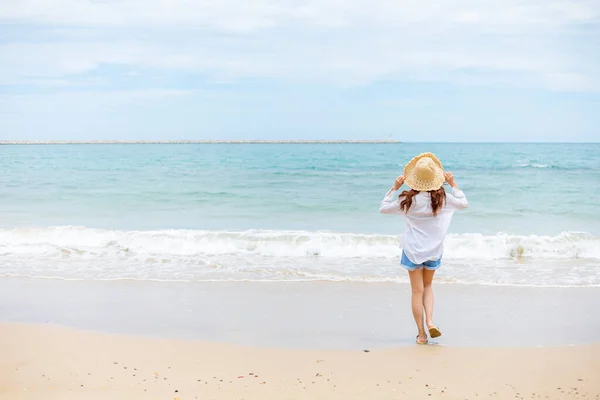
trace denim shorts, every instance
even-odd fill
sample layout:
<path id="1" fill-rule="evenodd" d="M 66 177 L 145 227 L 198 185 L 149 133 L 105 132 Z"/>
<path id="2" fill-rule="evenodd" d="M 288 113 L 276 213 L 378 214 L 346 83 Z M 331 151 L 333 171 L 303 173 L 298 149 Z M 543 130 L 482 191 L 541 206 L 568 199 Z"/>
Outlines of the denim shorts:
<path id="1" fill-rule="evenodd" d="M 421 264 L 415 264 L 408 259 L 403 250 L 402 254 L 402 258 L 400 263 L 403 267 L 409 271 L 413 271 L 420 268 L 424 268 L 430 270 L 436 270 L 441 264 L 441 258 L 437 260 L 433 261 L 429 260 Z"/>

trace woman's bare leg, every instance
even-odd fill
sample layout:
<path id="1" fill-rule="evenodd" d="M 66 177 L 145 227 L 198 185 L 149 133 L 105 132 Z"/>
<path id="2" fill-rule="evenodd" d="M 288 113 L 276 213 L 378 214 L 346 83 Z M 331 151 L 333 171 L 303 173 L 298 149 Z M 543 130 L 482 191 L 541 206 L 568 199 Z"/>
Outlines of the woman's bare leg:
<path id="1" fill-rule="evenodd" d="M 409 271 L 409 275 L 412 292 L 412 311 L 418 330 L 419 340 L 423 341 L 427 340 L 427 335 L 425 330 L 423 314 L 424 289 L 423 278 L 423 268 L 412 271 Z"/>
<path id="2" fill-rule="evenodd" d="M 425 314 L 426 324 L 428 328 L 435 327 L 433 320 L 434 299 L 434 295 L 432 289 L 432 283 L 435 272 L 434 270 L 428 270 L 423 267 L 423 286 L 424 290 L 423 295 L 423 306 L 425 310 Z"/>

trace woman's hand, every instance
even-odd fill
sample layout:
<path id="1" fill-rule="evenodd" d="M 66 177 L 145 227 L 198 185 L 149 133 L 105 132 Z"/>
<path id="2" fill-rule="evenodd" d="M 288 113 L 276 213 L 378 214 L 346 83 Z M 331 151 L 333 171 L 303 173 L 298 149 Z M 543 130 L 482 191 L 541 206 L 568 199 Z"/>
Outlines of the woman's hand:
<path id="1" fill-rule="evenodd" d="M 449 185 L 453 187 L 458 188 L 458 187 L 455 182 L 453 174 L 450 172 L 444 172 L 444 176 L 446 181 Z"/>
<path id="2" fill-rule="evenodd" d="M 393 190 L 397 190 L 403 185 L 405 181 L 405 177 L 402 175 L 400 176 L 398 176 L 394 183 Z"/>

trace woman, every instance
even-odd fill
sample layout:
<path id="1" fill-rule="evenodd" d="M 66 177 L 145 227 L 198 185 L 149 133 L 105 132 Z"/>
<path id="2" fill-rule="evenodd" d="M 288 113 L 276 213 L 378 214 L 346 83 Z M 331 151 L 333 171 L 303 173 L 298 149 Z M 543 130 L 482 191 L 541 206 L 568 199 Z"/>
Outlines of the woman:
<path id="1" fill-rule="evenodd" d="M 440 265 L 443 252 L 443 241 L 449 227 L 454 211 L 468 207 L 468 202 L 464 194 L 456 184 L 452 173 L 444 171 L 439 159 L 431 153 L 424 153 L 414 158 L 406 165 L 403 176 L 399 176 L 381 203 L 380 212 L 384 214 L 397 214 L 403 216 L 407 224 L 407 228 L 402 237 L 402 252 L 401 265 L 408 270 L 412 291 L 412 310 L 418 331 L 417 344 L 427 344 L 428 340 L 423 319 L 423 308 L 425 311 L 425 323 L 432 338 L 439 337 L 442 333 L 433 321 L 433 308 L 434 302 L 431 284 L 436 270 Z M 405 182 L 411 190 L 403 191 L 396 200 L 394 194 Z M 452 194 L 447 194 L 442 186 L 445 181 L 452 187 Z"/>

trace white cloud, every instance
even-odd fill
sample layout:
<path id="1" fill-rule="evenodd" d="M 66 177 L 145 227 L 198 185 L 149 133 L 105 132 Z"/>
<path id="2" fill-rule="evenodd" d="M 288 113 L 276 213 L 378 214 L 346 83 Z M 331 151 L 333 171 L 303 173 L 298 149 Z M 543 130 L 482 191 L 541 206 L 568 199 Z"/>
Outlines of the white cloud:
<path id="1" fill-rule="evenodd" d="M 144 1 L 4 0 L 0 5 L 0 18 L 7 21 L 55 27 L 54 35 L 39 42 L 11 42 L 0 46 L 0 78 L 3 83 L 17 82 L 34 77 L 63 78 L 92 71 L 103 65 L 124 65 L 136 70 L 145 68 L 205 74 L 220 81 L 259 77 L 353 85 L 388 79 L 414 79 L 482 84 L 504 84 L 508 75 L 513 85 L 541 86 L 555 90 L 597 90 L 600 79 L 598 54 L 594 50 L 600 34 L 598 30 L 578 33 L 599 22 L 600 1 L 582 1 L 562 0 L 420 1 L 316 0 L 312 1 L 228 0 L 191 1 L 151 0 Z M 486 72 L 469 77 L 466 71 Z M 87 29 L 80 37 L 75 27 Z M 579 45 L 576 52 L 571 45 L 576 41 Z"/>
<path id="2" fill-rule="evenodd" d="M 442 25 L 458 22 L 477 22 L 490 26 L 512 26 L 516 29 L 532 27 L 566 25 L 576 22 L 596 20 L 600 13 L 599 0 L 584 1 L 564 0 L 489 0 L 485 2 L 470 0 L 428 0 L 417 2 L 406 0 L 391 1 L 381 0 L 254 0 L 250 1 L 232 0 L 205 0 L 198 2 L 183 0 L 110 0 L 98 1 L 62 0 L 4 0 L 0 5 L 0 15 L 5 19 L 45 24 L 84 26 L 127 26 L 139 24 L 172 26 L 177 25 L 200 26 L 237 30 L 248 30 L 287 25 L 294 22 L 320 26 L 367 26 L 397 24 L 415 24 L 420 23 Z"/>

